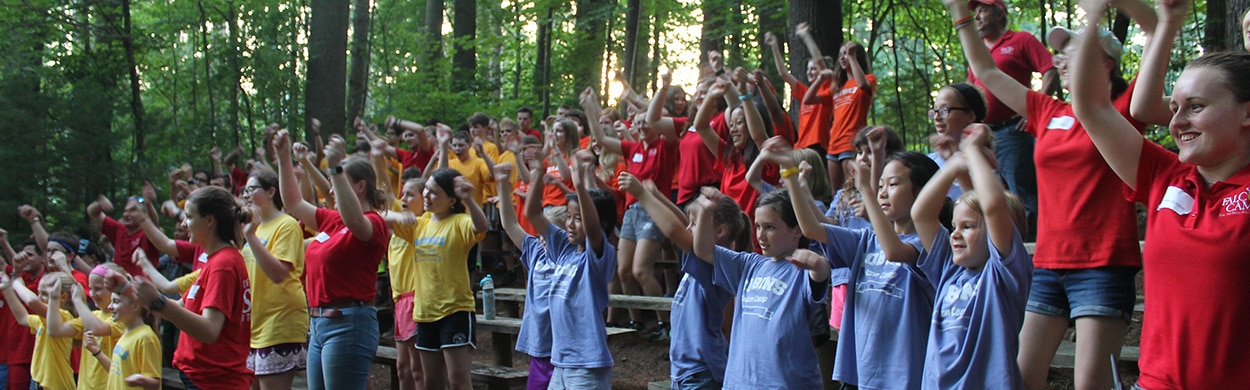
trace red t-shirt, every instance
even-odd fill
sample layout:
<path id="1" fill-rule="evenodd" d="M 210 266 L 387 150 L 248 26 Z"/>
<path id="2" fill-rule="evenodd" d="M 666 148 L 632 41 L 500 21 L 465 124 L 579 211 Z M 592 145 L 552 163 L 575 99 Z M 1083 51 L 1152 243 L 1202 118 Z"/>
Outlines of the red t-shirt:
<path id="1" fill-rule="evenodd" d="M 1028 112 L 1027 131 L 1037 137 L 1034 158 L 1037 171 L 1039 212 L 1036 253 L 1033 260 L 1035 267 L 1049 269 L 1085 269 L 1108 266 L 1141 266 L 1141 256 L 1138 241 L 1136 208 L 1133 203 L 1125 200 L 1119 195 L 1122 182 L 1105 161 L 1074 114 L 1070 104 L 1035 91 L 1029 91 L 1027 97 Z M 1129 119 L 1140 132 L 1146 125 L 1133 119 L 1128 111 L 1132 92 L 1131 87 L 1116 99 L 1115 106 L 1124 117 Z M 1090 218 L 1090 211 L 1098 212 L 1097 218 Z"/>
<path id="2" fill-rule="evenodd" d="M 533 226 L 525 215 L 525 197 L 516 195 L 515 194 L 513 199 L 515 214 L 517 216 L 518 223 L 525 232 L 530 235 L 537 236 L 535 228 Z M 519 181 L 516 184 L 516 189 L 513 191 L 519 191 L 524 194 L 528 194 L 530 186 L 530 184 Z"/>
<path id="3" fill-rule="evenodd" d="M 175 240 L 177 255 L 178 255 L 174 262 L 186 264 L 191 264 L 193 270 L 200 270 L 208 262 L 209 257 L 201 246 L 192 243 L 187 241 Z"/>
<path id="4" fill-rule="evenodd" d="M 236 166 L 232 167 L 230 175 L 233 187 L 232 192 L 235 196 L 242 196 L 242 191 L 244 188 L 249 177 L 249 174 Z"/>
<path id="5" fill-rule="evenodd" d="M 833 101 L 830 83 L 825 83 L 819 86 L 818 95 L 821 103 L 815 104 L 800 104 L 798 140 L 795 144 L 795 148 L 805 148 L 812 145 L 827 145 L 829 141 L 829 128 L 833 111 Z M 796 99 L 801 103 L 809 88 L 810 87 L 800 82 L 791 83 L 792 97 Z"/>
<path id="6" fill-rule="evenodd" d="M 344 300 L 372 302 L 376 294 L 377 268 L 386 254 L 390 233 L 384 219 L 374 211 L 364 212 L 373 229 L 371 240 L 366 242 L 355 237 L 343 222 L 338 211 L 320 208 L 315 211 L 318 231 L 306 249 L 304 282 L 309 306 L 313 307 Z"/>
<path id="7" fill-rule="evenodd" d="M 416 168 L 423 171 L 428 165 L 433 155 L 433 150 L 423 150 L 409 151 L 396 148 L 396 154 L 404 170 L 411 168 Z"/>
<path id="8" fill-rule="evenodd" d="M 652 144 L 646 144 L 641 142 L 621 141 L 622 155 L 628 165 L 628 171 L 640 180 L 652 180 L 661 194 L 670 194 L 673 177 L 676 171 L 673 167 L 678 164 L 678 144 L 660 135 Z M 626 193 L 626 206 L 631 205 L 637 200 L 631 195 Z"/>
<path id="9" fill-rule="evenodd" d="M 783 137 L 792 144 L 797 142 L 797 136 L 794 123 L 788 114 L 780 117 L 772 117 L 771 119 L 774 131 L 774 135 Z M 776 94 L 776 90 L 771 83 L 765 84 L 775 96 Z"/>
<path id="10" fill-rule="evenodd" d="M 723 173 L 721 180 L 721 192 L 736 201 L 747 214 L 750 220 L 754 221 L 754 210 L 761 194 L 754 187 L 750 186 L 746 179 L 746 175 L 751 163 L 742 161 L 741 151 L 736 150 L 725 140 L 721 140 L 720 145 L 722 158 L 716 160 L 717 166 Z M 775 165 L 766 163 L 761 179 L 775 186 L 778 180 L 778 171 Z"/>
<path id="11" fill-rule="evenodd" d="M 532 128 L 530 129 L 523 130 L 524 133 L 528 135 L 532 135 L 540 140 L 544 139 L 543 138 L 541 131 Z"/>
<path id="12" fill-rule="evenodd" d="M 620 190 L 619 183 L 619 179 L 620 173 L 626 171 L 629 165 L 623 161 L 619 161 L 613 169 L 612 174 L 605 182 L 609 187 L 613 189 L 612 193 L 615 199 L 617 220 L 616 222 L 617 226 L 620 226 L 623 220 L 623 215 L 626 209 L 625 198 L 625 192 Z M 603 169 L 602 165 L 599 169 Z"/>
<path id="13" fill-rule="evenodd" d="M 591 137 L 587 136 L 582 136 L 579 140 L 579 148 L 582 150 L 589 150 L 589 146 L 591 142 Z"/>
<path id="14" fill-rule="evenodd" d="M 1245 292 L 1250 283 L 1250 166 L 1244 167 L 1228 179 L 1207 186 L 1194 166 L 1181 163 L 1176 155 L 1147 140 L 1142 147 L 1135 191 L 1123 187 L 1129 200 L 1142 202 L 1148 211 L 1147 234 L 1143 254 L 1146 299 L 1142 333 L 1139 384 L 1146 389 L 1198 389 L 1237 388 L 1250 381 L 1250 355 L 1245 349 L 1250 343 L 1250 333 L 1244 329 L 1250 322 L 1250 295 Z"/>
<path id="15" fill-rule="evenodd" d="M 677 204 L 684 204 L 699 194 L 701 186 L 716 186 L 721 179 L 721 174 L 716 163 L 716 158 L 707 147 L 702 138 L 696 131 L 687 131 L 680 140 L 678 148 L 679 154 L 677 197 Z M 715 126 L 718 122 L 722 128 L 725 124 L 722 113 L 713 118 L 711 128 L 717 131 L 717 135 L 724 134 Z"/>
<path id="16" fill-rule="evenodd" d="M 1033 72 L 1044 73 L 1054 68 L 1050 51 L 1032 34 L 1010 30 L 1005 32 L 990 50 L 996 67 L 1021 84 L 1027 86 L 1032 85 L 1031 80 Z M 976 76 L 968 69 L 968 80 L 981 88 L 985 96 L 987 107 L 984 123 L 998 122 L 1012 118 L 1016 113 L 994 96 Z"/>
<path id="17" fill-rule="evenodd" d="M 0 314 L 0 330 L 4 330 L 4 336 L 0 338 L 0 360 L 3 364 L 29 365 L 32 359 L 35 342 L 35 335 L 31 333 L 29 329 L 17 323 L 11 312 L 7 306 L 8 302 L 0 298 Z M 26 287 L 32 291 L 38 291 L 38 285 L 44 273 L 30 274 L 23 272 L 22 277 L 26 283 Z M 5 274 L 12 274 L 13 266 L 6 266 L 4 270 Z"/>
<path id="18" fill-rule="evenodd" d="M 251 332 L 251 291 L 247 273 L 242 256 L 236 247 L 226 247 L 209 256 L 209 260 L 194 283 L 183 297 L 184 306 L 189 311 L 202 315 L 205 309 L 212 308 L 218 310 L 226 317 L 216 342 L 207 344 L 183 332 L 180 336 L 173 360 L 174 365 L 200 386 L 211 384 L 215 388 L 250 389 L 252 373 L 246 366 Z"/>
<path id="19" fill-rule="evenodd" d="M 101 234 L 109 238 L 115 250 L 114 262 L 120 266 L 128 273 L 132 275 L 144 275 L 142 268 L 133 262 L 133 253 L 138 248 L 142 248 L 149 260 L 154 263 L 159 259 L 160 252 L 146 237 L 142 230 L 137 230 L 133 233 L 128 231 L 124 225 L 106 215 L 101 226 Z"/>
<path id="20" fill-rule="evenodd" d="M 567 201 L 566 193 L 556 185 L 546 184 L 543 188 L 543 207 L 554 206 L 562 206 L 566 205 Z M 547 165 L 546 169 L 546 173 L 554 176 L 560 178 L 562 183 L 570 189 L 573 189 L 573 184 L 571 178 L 566 178 L 561 175 L 558 166 L 552 165 Z M 558 159 L 548 159 L 548 164 L 557 163 Z"/>
<path id="21" fill-rule="evenodd" d="M 826 153 L 833 154 L 851 151 L 855 151 L 852 141 L 856 133 L 867 125 L 867 117 L 872 104 L 872 99 L 877 86 L 877 78 L 872 74 L 867 74 L 866 78 L 871 86 L 871 92 L 860 87 L 853 77 L 847 80 L 833 97 L 833 111 L 832 122 L 829 132 L 829 140 L 826 146 Z"/>

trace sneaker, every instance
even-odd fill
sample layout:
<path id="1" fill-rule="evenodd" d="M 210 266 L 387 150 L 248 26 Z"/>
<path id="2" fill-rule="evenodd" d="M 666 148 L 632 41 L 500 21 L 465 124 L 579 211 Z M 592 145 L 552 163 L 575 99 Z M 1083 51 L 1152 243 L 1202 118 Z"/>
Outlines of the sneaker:
<path id="1" fill-rule="evenodd" d="M 669 325 L 664 322 L 658 322 L 655 328 L 650 332 L 649 339 L 652 341 L 665 341 L 669 339 Z"/>
<path id="2" fill-rule="evenodd" d="M 645 330 L 646 328 L 645 324 L 640 322 L 630 321 L 629 320 L 628 327 L 629 328 L 640 332 Z"/>

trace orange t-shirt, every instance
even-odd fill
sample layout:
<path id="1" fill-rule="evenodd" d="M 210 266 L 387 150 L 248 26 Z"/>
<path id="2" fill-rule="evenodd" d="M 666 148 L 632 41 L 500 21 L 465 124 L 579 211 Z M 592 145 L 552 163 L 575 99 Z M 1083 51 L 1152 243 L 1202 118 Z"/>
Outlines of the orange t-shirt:
<path id="1" fill-rule="evenodd" d="M 828 154 L 835 155 L 843 152 L 854 151 L 853 138 L 858 131 L 867 125 L 867 118 L 872 102 L 872 92 L 860 88 L 855 80 L 851 77 L 833 97 L 833 115 L 826 150 Z M 872 91 L 876 91 L 877 81 L 875 75 L 869 74 L 865 76 L 871 86 Z"/>
<path id="2" fill-rule="evenodd" d="M 817 104 L 800 104 L 798 140 L 795 144 L 795 148 L 805 148 L 812 145 L 827 145 L 829 141 L 829 131 L 830 117 L 833 112 L 833 100 L 829 82 L 820 85 L 817 95 L 821 101 Z M 792 96 L 801 103 L 809 88 L 810 87 L 799 82 L 791 83 Z"/>
<path id="3" fill-rule="evenodd" d="M 555 185 L 551 184 L 546 184 L 543 188 L 543 206 L 566 206 L 567 200 L 565 192 Z M 568 188 L 573 189 L 573 184 L 571 178 L 564 178 L 561 174 L 558 167 L 553 165 L 548 165 L 546 169 L 546 174 L 550 174 L 561 178 L 561 180 Z M 548 159 L 548 164 L 555 162 Z"/>

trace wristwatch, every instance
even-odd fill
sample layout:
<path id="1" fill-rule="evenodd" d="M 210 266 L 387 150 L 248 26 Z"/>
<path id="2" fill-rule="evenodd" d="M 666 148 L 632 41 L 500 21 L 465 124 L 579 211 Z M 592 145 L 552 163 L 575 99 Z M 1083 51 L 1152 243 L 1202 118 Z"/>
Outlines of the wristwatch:
<path id="1" fill-rule="evenodd" d="M 337 175 L 338 174 L 342 174 L 344 171 L 344 169 L 342 165 L 338 165 L 333 168 L 333 173 Z"/>
<path id="2" fill-rule="evenodd" d="M 158 298 L 152 302 L 149 306 L 149 310 L 153 312 L 162 312 L 165 308 L 167 303 L 167 299 L 163 296 L 158 296 Z"/>

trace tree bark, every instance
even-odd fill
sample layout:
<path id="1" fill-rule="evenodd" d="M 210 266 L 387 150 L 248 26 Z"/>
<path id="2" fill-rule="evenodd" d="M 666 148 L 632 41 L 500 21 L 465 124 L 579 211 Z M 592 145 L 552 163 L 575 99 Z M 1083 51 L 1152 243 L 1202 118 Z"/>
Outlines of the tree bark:
<path id="1" fill-rule="evenodd" d="M 235 2 L 232 0 L 226 2 L 227 11 L 225 15 L 228 29 L 230 70 L 232 78 L 231 93 L 231 119 L 230 128 L 233 133 L 233 145 L 241 145 L 240 128 L 240 100 L 239 93 L 242 88 L 241 81 L 242 77 L 241 66 L 239 62 L 240 53 L 239 33 L 237 25 L 238 21 Z M 128 3 L 130 0 L 122 0 Z"/>
<path id="2" fill-rule="evenodd" d="M 534 89 L 542 103 L 541 112 L 542 118 L 535 118 L 540 120 L 550 113 L 550 83 L 549 85 L 551 66 L 551 42 L 553 10 L 550 6 L 539 5 L 541 8 L 537 11 L 539 28 L 537 35 L 537 43 L 538 49 L 534 81 Z"/>
<path id="3" fill-rule="evenodd" d="M 842 32 L 842 12 L 841 0 L 790 0 L 790 32 L 800 23 L 809 23 L 811 33 L 822 53 L 827 56 L 835 57 L 843 41 Z M 806 73 L 810 56 L 802 40 L 791 33 L 789 41 L 790 70 L 795 77 L 806 81 Z"/>
<path id="4" fill-rule="evenodd" d="M 760 67 L 769 77 L 773 84 L 774 89 L 781 92 L 785 83 L 773 65 L 773 54 L 764 43 L 764 32 L 772 32 L 778 37 L 779 43 L 788 42 L 783 38 L 788 36 L 787 23 L 787 5 L 785 0 L 762 0 L 758 9 L 759 30 L 757 46 L 761 48 Z"/>
<path id="5" fill-rule="evenodd" d="M 424 14 L 425 30 L 428 41 L 426 45 L 427 49 L 426 56 L 427 65 L 432 63 L 437 59 L 442 58 L 442 30 L 444 6 L 444 0 L 426 0 L 425 15 Z"/>
<path id="6" fill-rule="evenodd" d="M 349 9 L 347 0 L 311 0 L 311 31 L 308 44 L 309 59 L 305 90 L 305 123 L 310 123 L 313 118 L 320 120 L 322 133 L 344 134 L 347 123 L 345 119 L 345 102 L 347 33 Z M 310 131 L 308 141 L 315 145 L 314 136 Z"/>
<path id="7" fill-rule="evenodd" d="M 626 18 L 624 52 L 623 57 L 620 61 L 623 66 L 623 71 L 627 80 L 632 84 L 635 79 L 637 68 L 638 48 L 640 37 L 643 42 L 646 42 L 646 36 L 640 36 L 640 18 L 642 6 L 641 0 L 627 0 L 626 11 Z"/>
<path id="8" fill-rule="evenodd" d="M 368 76 L 370 57 L 370 38 L 371 25 L 369 0 L 353 0 L 352 21 L 352 30 L 351 61 L 348 82 L 348 119 L 352 120 L 363 115 L 368 91 Z"/>
<path id="9" fill-rule="evenodd" d="M 135 155 L 140 166 L 145 162 L 145 115 L 141 94 L 140 81 L 135 56 L 135 49 L 133 39 L 130 0 L 122 0 L 122 10 L 124 34 L 122 41 L 128 68 L 130 86 L 131 108 L 134 124 L 134 141 Z"/>
<path id="10" fill-rule="evenodd" d="M 700 43 L 700 65 L 706 64 L 707 58 L 707 53 L 711 51 L 724 51 L 724 45 L 723 32 L 725 25 L 724 9 L 721 0 L 704 0 L 702 4 L 702 9 L 704 17 L 702 28 Z M 814 1 L 812 0 L 794 0 L 797 1 Z"/>
<path id="11" fill-rule="evenodd" d="M 1208 0 L 1202 45 L 1206 52 L 1211 52 L 1231 50 L 1244 50 L 1241 31 L 1241 23 L 1242 15 L 1250 5 L 1250 0 Z"/>
<path id="12" fill-rule="evenodd" d="M 579 0 L 577 4 L 576 21 L 576 31 L 571 54 L 571 58 L 567 59 L 572 68 L 573 84 L 577 90 L 590 86 L 597 87 L 602 76 L 602 59 L 604 52 L 606 35 L 605 24 L 611 4 L 606 0 Z"/>
<path id="13" fill-rule="evenodd" d="M 453 65 L 451 70 L 453 90 L 458 91 L 473 91 L 476 87 L 477 62 L 476 55 L 476 21 L 477 15 L 476 0 L 454 0 L 453 29 L 453 53 L 452 57 Z"/>

